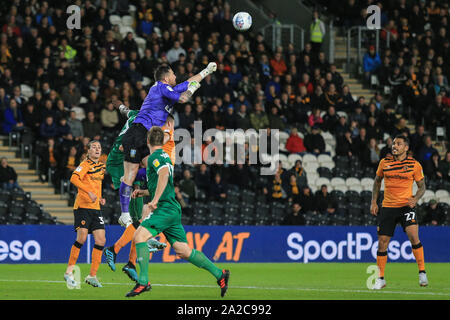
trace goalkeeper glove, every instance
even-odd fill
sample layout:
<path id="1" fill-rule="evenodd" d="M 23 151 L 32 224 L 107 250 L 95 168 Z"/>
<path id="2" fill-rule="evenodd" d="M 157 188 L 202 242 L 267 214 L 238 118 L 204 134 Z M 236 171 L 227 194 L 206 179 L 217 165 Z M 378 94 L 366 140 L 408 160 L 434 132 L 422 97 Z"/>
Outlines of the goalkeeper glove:
<path id="1" fill-rule="evenodd" d="M 208 64 L 206 68 L 201 71 L 200 74 L 202 77 L 203 80 L 207 75 L 211 74 L 217 70 L 217 64 L 214 62 L 212 62 Z"/>
<path id="2" fill-rule="evenodd" d="M 128 227 L 131 223 L 132 225 L 132 219 L 129 213 L 127 212 L 123 212 L 119 218 L 118 221 L 120 225 L 124 227 Z"/>
<path id="3" fill-rule="evenodd" d="M 195 91 L 201 86 L 199 82 L 195 81 L 191 81 L 193 82 L 189 82 L 188 88 L 187 91 L 188 91 L 192 94 L 194 94 Z"/>

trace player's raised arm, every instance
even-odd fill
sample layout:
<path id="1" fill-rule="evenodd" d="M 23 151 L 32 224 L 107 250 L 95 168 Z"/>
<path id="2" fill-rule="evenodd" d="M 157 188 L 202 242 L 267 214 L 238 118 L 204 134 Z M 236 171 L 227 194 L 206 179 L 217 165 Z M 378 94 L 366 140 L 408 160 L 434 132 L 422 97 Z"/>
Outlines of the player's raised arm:
<path id="1" fill-rule="evenodd" d="M 217 64 L 214 62 L 210 62 L 207 66 L 207 67 L 197 74 L 193 76 L 186 81 L 191 82 L 198 82 L 202 81 L 205 77 L 211 74 L 217 70 Z"/>

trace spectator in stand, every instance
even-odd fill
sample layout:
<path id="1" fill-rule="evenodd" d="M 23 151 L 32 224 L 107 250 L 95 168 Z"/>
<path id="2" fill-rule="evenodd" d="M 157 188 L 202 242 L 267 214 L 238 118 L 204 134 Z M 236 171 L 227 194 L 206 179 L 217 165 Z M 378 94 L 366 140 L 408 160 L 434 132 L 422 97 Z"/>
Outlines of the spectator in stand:
<path id="1" fill-rule="evenodd" d="M 363 69 L 365 74 L 365 78 L 368 83 L 372 74 L 376 74 L 377 70 L 381 64 L 381 60 L 379 54 L 375 52 L 375 46 L 371 45 L 369 48 L 369 52 L 366 53 L 363 58 Z"/>
<path id="2" fill-rule="evenodd" d="M 300 204 L 304 211 L 306 213 L 310 212 L 317 213 L 316 200 L 309 187 L 304 187 L 298 199 L 298 203 Z"/>
<path id="3" fill-rule="evenodd" d="M 422 125 L 417 125 L 416 128 L 415 133 L 411 135 L 410 142 L 410 150 L 412 150 L 415 157 L 417 158 L 419 150 L 421 149 L 424 143 L 425 129 L 426 128 Z"/>
<path id="4" fill-rule="evenodd" d="M 31 130 L 35 135 L 38 134 L 40 125 L 41 117 L 41 116 L 33 103 L 29 102 L 26 104 L 26 108 L 23 113 L 24 125 L 27 129 Z"/>
<path id="5" fill-rule="evenodd" d="M 210 186 L 210 199 L 218 201 L 222 201 L 226 200 L 227 195 L 226 192 L 226 184 L 222 181 L 222 177 L 220 173 L 216 173 L 214 177 L 214 181 L 213 182 Z"/>
<path id="6" fill-rule="evenodd" d="M 440 162 L 439 168 L 438 166 L 438 171 L 441 172 L 443 177 L 444 181 L 450 182 L 450 151 L 446 151 L 444 159 Z"/>
<path id="7" fill-rule="evenodd" d="M 60 138 L 61 140 L 64 139 L 68 139 L 68 135 L 71 135 L 70 128 L 70 127 L 67 122 L 67 120 L 66 118 L 61 118 L 59 121 L 58 125 L 57 123 L 57 133 L 56 137 Z"/>
<path id="8" fill-rule="evenodd" d="M 314 92 L 314 86 L 312 82 L 310 82 L 310 75 L 307 73 L 303 73 L 302 78 L 302 82 L 299 83 L 299 89 L 302 87 L 306 87 L 308 96 L 309 95 L 312 95 Z"/>
<path id="9" fill-rule="evenodd" d="M 350 158 L 356 155 L 356 147 L 351 136 L 351 132 L 352 131 L 348 130 L 344 133 L 344 136 L 340 137 L 337 139 L 336 148 L 336 155 L 343 156 L 347 156 Z"/>
<path id="10" fill-rule="evenodd" d="M 373 138 L 376 142 L 377 143 L 382 140 L 383 136 L 382 137 L 382 132 L 378 125 L 377 125 L 375 117 L 372 117 L 372 116 L 368 118 L 368 122 L 366 127 L 367 137 L 369 140 Z"/>
<path id="11" fill-rule="evenodd" d="M 6 158 L 2 157 L 0 161 L 0 185 L 2 189 L 5 189 L 10 190 L 14 188 L 19 188 L 19 186 L 17 180 L 17 174 L 13 167 L 9 166 Z"/>
<path id="12" fill-rule="evenodd" d="M 81 121 L 77 119 L 75 110 L 70 112 L 70 117 L 68 121 L 68 125 L 70 126 L 71 132 L 75 140 L 77 141 L 81 140 L 84 136 L 84 134 L 83 125 Z"/>
<path id="13" fill-rule="evenodd" d="M 324 94 L 325 101 L 323 106 L 327 109 L 331 106 L 335 107 L 344 101 L 340 94 L 336 91 L 336 87 L 334 83 L 331 83 L 328 88 L 328 89 Z"/>
<path id="14" fill-rule="evenodd" d="M 319 128 L 321 128 L 323 124 L 323 119 L 321 116 L 321 110 L 318 108 L 314 108 L 308 118 L 308 123 L 311 128 L 315 126 Z"/>
<path id="15" fill-rule="evenodd" d="M 382 159 L 388 156 L 388 155 L 392 155 L 392 151 L 393 139 L 389 136 L 386 140 L 386 145 L 381 149 L 380 154 L 380 159 Z"/>
<path id="16" fill-rule="evenodd" d="M 298 159 L 295 163 L 293 168 L 290 169 L 287 173 L 287 175 L 293 175 L 295 176 L 297 180 L 297 184 L 299 188 L 302 188 L 307 186 L 308 184 L 306 173 L 303 167 L 302 166 L 302 161 Z"/>
<path id="17" fill-rule="evenodd" d="M 252 128 L 253 128 L 259 132 L 259 129 L 267 128 L 270 124 L 269 123 L 269 119 L 266 113 L 264 112 L 263 111 L 261 103 L 257 102 L 256 104 L 255 102 L 254 109 L 255 109 L 250 115 L 250 121 Z"/>
<path id="18" fill-rule="evenodd" d="M 306 147 L 305 149 L 303 142 L 303 139 L 299 136 L 297 128 L 295 128 L 295 127 L 291 129 L 291 132 L 289 137 L 286 142 L 286 148 L 291 154 L 294 153 L 301 153 L 306 151 Z"/>
<path id="19" fill-rule="evenodd" d="M 356 104 L 355 106 L 354 113 L 353 111 L 350 115 L 350 121 L 355 121 L 359 124 L 357 125 L 364 126 L 367 122 L 367 118 L 365 113 L 363 113 L 363 110 L 361 105 L 360 104 Z"/>
<path id="20" fill-rule="evenodd" d="M 269 125 L 271 129 L 278 129 L 282 131 L 285 129 L 285 124 L 282 118 L 279 114 L 279 109 L 276 105 L 272 105 L 271 110 L 270 108 L 271 112 L 270 115 L 268 117 L 269 121 Z"/>
<path id="21" fill-rule="evenodd" d="M 306 135 L 304 140 L 304 144 L 306 148 L 307 152 L 315 153 L 316 154 L 324 153 L 325 151 L 325 142 L 317 126 L 313 126 L 311 132 Z"/>
<path id="22" fill-rule="evenodd" d="M 199 168 L 199 170 L 195 175 L 195 184 L 197 188 L 205 192 L 208 197 L 209 190 L 211 183 L 211 175 L 206 164 L 202 163 Z"/>
<path id="23" fill-rule="evenodd" d="M 328 191 L 327 185 L 323 184 L 325 185 L 322 185 L 320 190 L 316 192 L 315 198 L 317 211 L 324 214 L 335 214 L 337 209 L 337 203 L 334 198 L 334 197 L 329 194 Z"/>
<path id="24" fill-rule="evenodd" d="M 433 152 L 433 153 L 430 158 L 431 159 L 426 160 L 423 169 L 425 176 L 430 180 L 440 180 L 444 178 L 443 173 L 439 171 L 440 166 L 442 169 L 441 160 L 438 152 Z"/>
<path id="25" fill-rule="evenodd" d="M 294 199 L 298 199 L 298 198 L 300 194 L 300 186 L 298 186 L 296 176 L 294 175 L 290 175 L 289 178 L 289 182 L 288 184 L 286 193 L 287 193 L 288 202 L 291 203 Z"/>
<path id="26" fill-rule="evenodd" d="M 8 134 L 13 131 L 21 131 L 24 129 L 24 125 L 23 121 L 24 121 L 21 110 L 18 108 L 17 103 L 15 100 L 11 100 L 9 105 L 4 112 L 3 119 L 2 127 L 3 133 Z"/>
<path id="27" fill-rule="evenodd" d="M 118 127 L 119 121 L 119 115 L 112 102 L 108 102 L 106 106 L 106 108 L 102 108 L 100 116 L 100 118 L 103 130 L 113 130 Z"/>
<path id="28" fill-rule="evenodd" d="M 282 76 L 286 74 L 287 68 L 286 64 L 282 56 L 281 52 L 276 52 L 273 58 L 271 59 L 270 60 L 270 64 L 272 71 L 272 73 L 275 77 L 275 75 Z"/>
<path id="29" fill-rule="evenodd" d="M 431 136 L 427 135 L 424 138 L 424 144 L 420 150 L 419 151 L 417 160 L 423 165 L 421 166 L 425 166 L 426 161 L 430 159 L 433 154 L 438 152 L 432 145 L 432 141 Z"/>
<path id="30" fill-rule="evenodd" d="M 45 117 L 45 121 L 41 124 L 40 129 L 40 136 L 45 139 L 57 137 L 58 133 L 57 125 L 54 121 L 53 117 L 49 116 Z"/>
<path id="31" fill-rule="evenodd" d="M 331 106 L 328 109 L 327 113 L 324 115 L 323 120 L 323 130 L 335 134 L 335 131 L 337 126 L 339 122 L 339 116 L 336 114 L 335 107 Z"/>
<path id="32" fill-rule="evenodd" d="M 181 180 L 179 185 L 180 191 L 183 196 L 185 202 L 189 204 L 190 203 L 194 201 L 196 196 L 196 187 L 195 183 L 191 178 L 191 173 L 190 171 L 186 169 L 183 173 L 183 179 Z"/>
<path id="33" fill-rule="evenodd" d="M 305 219 L 304 219 L 301 205 L 298 203 L 293 203 L 292 206 L 292 212 L 288 215 L 284 217 L 282 224 L 285 225 L 304 225 L 305 223 Z"/>
<path id="34" fill-rule="evenodd" d="M 390 105 L 386 105 L 384 110 L 379 119 L 378 118 L 378 123 L 384 132 L 388 133 L 388 134 L 392 135 L 393 131 L 394 124 L 395 124 L 397 120 L 394 111 L 393 107 Z"/>
<path id="35" fill-rule="evenodd" d="M 100 140 L 101 130 L 102 128 L 100 123 L 95 119 L 95 115 L 93 111 L 91 111 L 87 113 L 87 118 L 83 120 L 83 129 L 84 135 L 88 137 L 92 140 Z"/>
<path id="36" fill-rule="evenodd" d="M 347 117 L 343 116 L 341 116 L 340 115 L 338 125 L 337 123 L 335 131 L 336 139 L 340 137 L 341 136 L 343 136 L 346 131 L 349 130 L 349 126 L 347 122 Z"/>
<path id="37" fill-rule="evenodd" d="M 284 184 L 280 173 L 276 172 L 272 180 L 269 181 L 270 199 L 275 202 L 280 202 L 287 197 L 286 191 L 283 188 L 283 184 Z"/>
<path id="38" fill-rule="evenodd" d="M 425 209 L 426 211 L 423 223 L 429 223 L 434 226 L 441 225 L 445 222 L 446 217 L 444 213 L 440 207 L 438 205 L 436 199 L 431 199 Z"/>
<path id="39" fill-rule="evenodd" d="M 370 162 L 369 166 L 375 169 L 377 167 L 380 160 L 380 150 L 379 150 L 377 142 L 375 138 L 370 138 L 369 141 L 369 150 L 370 154 L 369 156 Z"/>
<path id="40" fill-rule="evenodd" d="M 74 81 L 70 81 L 68 86 L 63 88 L 61 95 L 61 97 L 64 102 L 67 106 L 78 106 L 80 102 L 81 96 L 80 90 L 77 87 Z"/>
<path id="41" fill-rule="evenodd" d="M 344 85 L 342 88 L 342 100 L 339 104 L 338 102 L 337 109 L 339 111 L 350 112 L 352 107 L 353 106 L 355 102 L 351 93 L 348 85 Z"/>
<path id="42" fill-rule="evenodd" d="M 77 149 L 74 145 L 69 149 L 69 153 L 64 155 L 62 161 L 61 160 L 62 166 L 62 176 L 61 174 L 62 179 L 66 180 L 70 180 L 70 178 L 74 170 L 76 169 L 80 162 L 80 158 L 78 154 Z"/>
<path id="43" fill-rule="evenodd" d="M 58 169 L 61 158 L 61 154 L 56 145 L 54 138 L 50 137 L 47 141 L 47 148 L 43 149 L 43 154 L 40 155 L 42 160 L 42 167 L 40 172 L 40 176 L 43 181 L 53 182 L 56 186 L 58 180 L 54 174 L 52 177 L 52 181 L 49 181 L 49 171 L 55 173 Z"/>

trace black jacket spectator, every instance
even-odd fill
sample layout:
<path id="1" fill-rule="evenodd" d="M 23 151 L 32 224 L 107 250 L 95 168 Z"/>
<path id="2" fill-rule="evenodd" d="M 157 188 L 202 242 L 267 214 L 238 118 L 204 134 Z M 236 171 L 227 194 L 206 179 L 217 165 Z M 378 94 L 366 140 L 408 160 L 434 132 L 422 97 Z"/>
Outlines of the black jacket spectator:
<path id="1" fill-rule="evenodd" d="M 283 225 L 304 225 L 305 223 L 305 219 L 304 219 L 301 205 L 297 203 L 294 203 L 292 207 L 292 212 L 287 215 L 283 220 Z"/>
<path id="2" fill-rule="evenodd" d="M 317 127 L 313 127 L 311 132 L 306 135 L 304 140 L 304 144 L 308 152 L 317 153 L 323 153 L 325 150 L 325 142 Z"/>

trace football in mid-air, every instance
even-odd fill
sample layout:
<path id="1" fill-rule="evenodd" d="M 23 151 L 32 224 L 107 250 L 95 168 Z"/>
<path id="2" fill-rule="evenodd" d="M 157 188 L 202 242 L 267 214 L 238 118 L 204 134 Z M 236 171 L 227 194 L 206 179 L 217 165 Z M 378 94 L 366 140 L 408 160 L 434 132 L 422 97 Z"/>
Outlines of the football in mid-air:
<path id="1" fill-rule="evenodd" d="M 234 15 L 232 20 L 234 28 L 239 31 L 245 31 L 249 29 L 251 27 L 252 23 L 252 18 L 250 14 L 246 12 L 239 12 Z"/>

